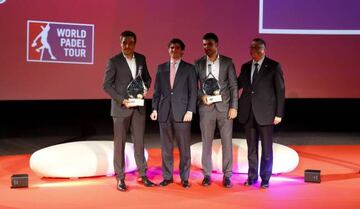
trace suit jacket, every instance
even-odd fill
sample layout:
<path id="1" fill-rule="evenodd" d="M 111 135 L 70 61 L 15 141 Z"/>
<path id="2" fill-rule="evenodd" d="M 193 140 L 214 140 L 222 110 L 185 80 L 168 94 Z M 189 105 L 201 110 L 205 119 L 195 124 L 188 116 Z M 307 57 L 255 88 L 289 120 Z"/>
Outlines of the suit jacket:
<path id="1" fill-rule="evenodd" d="M 195 62 L 195 67 L 199 84 L 198 96 L 199 98 L 199 111 L 211 111 L 215 108 L 221 112 L 228 112 L 229 108 L 233 108 L 238 109 L 238 90 L 236 77 L 236 73 L 235 69 L 234 64 L 231 58 L 221 55 L 219 56 L 220 62 L 219 77 L 220 93 L 222 97 L 222 102 L 219 102 L 208 105 L 203 104 L 201 99 L 204 95 L 203 88 L 203 84 L 206 79 L 207 75 L 207 65 L 206 67 L 207 56 L 204 56 Z"/>
<path id="2" fill-rule="evenodd" d="M 239 112 L 238 116 L 241 123 L 246 123 L 249 117 L 250 112 L 250 108 L 252 108 L 257 123 L 261 125 L 269 125 L 273 124 L 274 118 L 276 116 L 283 117 L 284 113 L 283 111 L 285 102 L 285 87 L 282 69 L 279 63 L 266 57 L 265 57 L 255 81 L 251 85 L 251 72 L 252 60 L 242 65 L 241 72 L 238 78 L 238 83 L 239 89 L 243 89 L 239 102 Z"/>
<path id="3" fill-rule="evenodd" d="M 131 115 L 132 111 L 134 111 L 134 108 L 127 109 L 122 103 L 124 99 L 128 99 L 127 88 L 128 85 L 133 79 L 130 69 L 124 56 L 122 52 L 121 53 L 109 59 L 109 60 L 106 66 L 104 79 L 103 83 L 103 87 L 105 91 L 112 99 L 111 104 L 111 116 L 116 117 L 125 117 Z M 146 57 L 140 54 L 135 53 L 136 67 L 137 71 L 139 71 L 139 66 L 142 66 L 142 70 L 141 75 L 146 87 L 149 88 L 151 83 L 151 78 L 148 71 L 146 63 Z M 139 107 L 140 112 L 145 113 L 145 107 Z M 139 72 L 136 73 L 137 76 Z"/>
<path id="4" fill-rule="evenodd" d="M 158 66 L 155 83 L 155 87 L 152 102 L 152 106 L 153 110 L 157 110 L 158 114 L 158 122 L 166 122 L 168 118 L 171 110 L 174 117 L 174 120 L 178 122 L 182 122 L 184 116 L 187 111 L 190 111 L 196 114 L 197 87 L 196 84 L 196 75 L 195 70 L 193 65 L 183 61 L 181 61 L 176 72 L 173 88 L 171 90 L 170 83 L 170 62 L 164 63 Z"/>

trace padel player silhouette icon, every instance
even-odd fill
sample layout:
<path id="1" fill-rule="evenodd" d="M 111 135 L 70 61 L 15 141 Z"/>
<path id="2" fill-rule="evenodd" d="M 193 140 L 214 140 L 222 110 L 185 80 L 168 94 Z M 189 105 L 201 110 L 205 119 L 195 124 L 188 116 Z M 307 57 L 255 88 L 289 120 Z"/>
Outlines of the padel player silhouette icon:
<path id="1" fill-rule="evenodd" d="M 40 37 L 42 39 L 40 40 L 41 44 L 43 45 L 36 49 L 37 52 L 41 53 L 40 61 L 41 59 L 42 61 L 43 57 L 44 51 L 46 48 L 52 60 L 56 60 L 56 57 L 52 54 L 51 47 L 48 42 L 47 40 L 48 36 L 48 33 L 50 29 L 50 25 L 48 23 L 45 27 L 41 26 L 42 30 L 43 31 L 39 33 L 33 41 L 32 43 L 32 47 L 36 47 L 37 46 L 37 42 Z"/>

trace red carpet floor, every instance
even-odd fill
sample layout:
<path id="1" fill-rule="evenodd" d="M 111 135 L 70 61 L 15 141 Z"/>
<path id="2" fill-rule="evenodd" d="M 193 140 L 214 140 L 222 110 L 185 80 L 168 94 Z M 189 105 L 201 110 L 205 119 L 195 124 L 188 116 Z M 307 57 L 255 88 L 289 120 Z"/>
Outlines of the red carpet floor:
<path id="1" fill-rule="evenodd" d="M 4 156 L 0 157 L 0 209 L 28 208 L 45 209 L 62 208 L 66 209 L 75 208 L 131 208 L 135 209 L 144 208 L 152 208 L 156 209 L 167 208 L 195 209 L 208 208 L 267 208 L 272 209 L 287 208 L 296 209 L 310 208 L 335 209 L 360 208 L 360 145 L 346 146 L 327 146 L 291 146 L 300 154 L 300 162 L 297 168 L 292 172 L 271 177 L 270 188 L 266 190 L 259 188 L 259 184 L 251 187 L 246 187 L 242 185 L 246 178 L 246 174 L 234 174 L 232 178 L 234 186 L 228 190 L 221 186 L 222 174 L 213 174 L 214 183 L 209 187 L 201 187 L 202 175 L 198 168 L 192 168 L 190 181 L 193 186 L 189 189 L 185 189 L 180 186 L 178 172 L 174 176 L 176 183 L 172 184 L 167 187 L 146 188 L 138 183 L 136 173 L 128 174 L 126 178 L 129 188 L 129 192 L 120 192 L 115 189 L 115 177 L 102 177 L 71 179 L 59 179 L 39 178 L 29 170 L 29 155 Z M 149 161 L 149 177 L 156 182 L 161 182 L 161 161 L 159 149 L 151 149 Z M 10 189 L 10 176 L 16 173 L 29 173 L 30 187 L 22 189 Z M 303 178 L 304 169 L 321 169 L 322 183 L 304 183 Z"/>

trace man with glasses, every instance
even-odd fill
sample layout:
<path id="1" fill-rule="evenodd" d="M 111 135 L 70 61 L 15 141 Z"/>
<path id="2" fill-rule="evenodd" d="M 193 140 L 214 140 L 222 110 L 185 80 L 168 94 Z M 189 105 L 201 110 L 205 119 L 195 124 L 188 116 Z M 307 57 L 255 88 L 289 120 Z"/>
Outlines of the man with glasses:
<path id="1" fill-rule="evenodd" d="M 265 56 L 266 44 L 264 40 L 257 38 L 252 40 L 250 47 L 250 53 L 252 60 L 242 65 L 241 72 L 238 78 L 238 87 L 243 90 L 239 100 L 239 113 L 238 117 L 240 122 L 244 125 L 248 149 L 248 164 L 249 162 L 248 178 L 243 185 L 248 186 L 255 184 L 258 179 L 258 143 L 260 139 L 262 149 L 260 166 L 261 188 L 267 189 L 269 186 L 269 180 L 272 174 L 273 156 L 273 126 L 280 123 L 284 115 L 283 111 L 285 100 L 285 87 L 282 69 L 279 63 Z"/>

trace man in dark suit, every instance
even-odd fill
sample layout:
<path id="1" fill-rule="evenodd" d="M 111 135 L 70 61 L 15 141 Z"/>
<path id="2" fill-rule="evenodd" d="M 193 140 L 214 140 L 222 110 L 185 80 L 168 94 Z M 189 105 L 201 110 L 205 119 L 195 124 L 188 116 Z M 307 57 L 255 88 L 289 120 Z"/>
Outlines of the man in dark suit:
<path id="1" fill-rule="evenodd" d="M 127 88 L 128 84 L 138 75 L 142 75 L 141 76 L 147 89 L 150 87 L 151 79 L 147 68 L 146 61 L 144 56 L 135 52 L 134 51 L 136 43 L 136 35 L 130 31 L 125 31 L 121 34 L 120 39 L 122 52 L 109 60 L 106 67 L 105 72 L 103 87 L 107 94 L 109 94 L 111 98 L 111 116 L 113 117 L 114 141 L 114 169 L 117 176 L 117 189 L 121 191 L 126 191 L 127 187 L 124 180 L 125 179 L 125 175 L 124 171 L 125 167 L 124 163 L 125 157 L 124 153 L 127 134 L 130 129 L 134 147 L 135 158 L 141 180 L 140 181 L 146 186 L 155 186 L 146 176 L 147 164 L 144 155 L 144 146 L 145 116 L 145 107 L 131 107 L 128 99 Z"/>
<path id="2" fill-rule="evenodd" d="M 197 88 L 196 83 L 196 76 L 194 66 L 182 60 L 183 53 L 185 46 L 181 40 L 175 38 L 170 41 L 168 45 L 168 51 L 170 55 L 170 61 L 164 63 L 158 66 L 156 77 L 154 93 L 152 103 L 153 112 L 150 116 L 152 120 L 158 120 L 160 128 L 161 147 L 162 155 L 162 170 L 163 180 L 159 186 L 166 186 L 173 182 L 173 140 L 176 139 L 180 155 L 180 166 L 179 164 L 181 183 L 184 188 L 189 188 L 190 184 L 188 180 L 190 172 L 190 162 L 191 158 L 190 154 L 191 122 L 193 115 L 196 111 Z"/>
<path id="3" fill-rule="evenodd" d="M 250 53 L 252 60 L 242 65 L 241 72 L 238 78 L 238 87 L 243 90 L 239 102 L 239 120 L 244 126 L 248 149 L 248 161 L 249 163 L 248 178 L 244 185 L 249 186 L 257 182 L 258 176 L 258 143 L 260 138 L 262 149 L 260 166 L 261 188 L 269 188 L 269 180 L 272 174 L 273 156 L 273 151 L 272 147 L 273 139 L 273 126 L 280 123 L 282 119 L 285 100 L 285 88 L 283 74 L 281 67 L 279 63 L 265 56 L 266 44 L 264 40 L 257 38 L 252 41 L 250 48 Z"/>
<path id="4" fill-rule="evenodd" d="M 228 188 L 232 186 L 230 178 L 232 174 L 232 141 L 233 119 L 237 116 L 238 100 L 238 91 L 235 68 L 232 59 L 228 57 L 219 54 L 218 49 L 218 37 L 213 33 L 208 33 L 203 36 L 203 44 L 205 55 L 195 62 L 195 67 L 200 86 L 198 93 L 200 104 L 199 103 L 200 125 L 203 145 L 202 154 L 202 164 L 204 176 L 202 183 L 203 186 L 209 186 L 211 183 L 212 161 L 212 143 L 216 126 L 217 123 L 220 132 L 222 148 L 222 169 L 224 174 L 223 181 L 224 187 Z M 208 95 L 205 95 L 203 91 L 203 84 L 210 73 L 217 79 L 220 86 L 220 94 L 222 98 L 222 101 L 214 103 L 210 103 L 208 100 Z"/>

